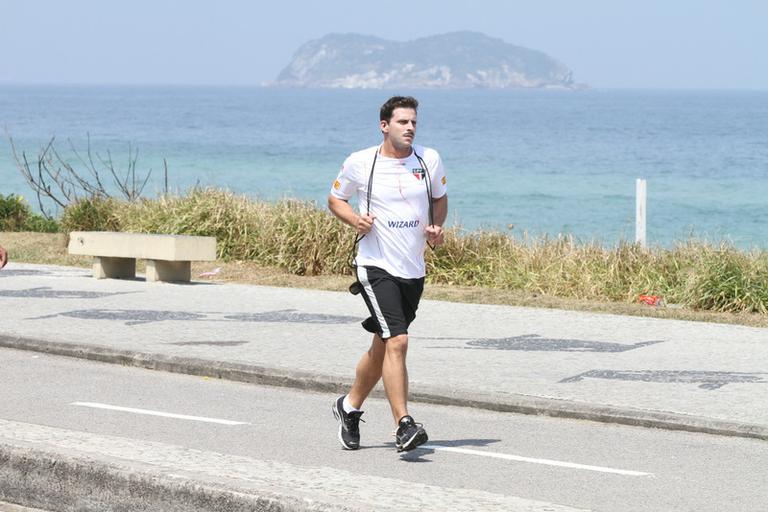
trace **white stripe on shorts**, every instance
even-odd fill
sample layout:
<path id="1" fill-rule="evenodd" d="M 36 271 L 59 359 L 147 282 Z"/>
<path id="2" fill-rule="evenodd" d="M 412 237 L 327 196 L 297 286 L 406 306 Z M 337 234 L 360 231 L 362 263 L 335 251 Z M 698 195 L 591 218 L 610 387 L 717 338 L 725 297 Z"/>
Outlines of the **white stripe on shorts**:
<path id="1" fill-rule="evenodd" d="M 387 338 L 391 337 L 389 329 L 372 288 L 367 277 L 367 270 L 362 266 L 358 266 L 357 269 L 358 279 L 363 286 L 363 288 L 370 301 L 379 324 L 382 330 L 382 338 Z"/>

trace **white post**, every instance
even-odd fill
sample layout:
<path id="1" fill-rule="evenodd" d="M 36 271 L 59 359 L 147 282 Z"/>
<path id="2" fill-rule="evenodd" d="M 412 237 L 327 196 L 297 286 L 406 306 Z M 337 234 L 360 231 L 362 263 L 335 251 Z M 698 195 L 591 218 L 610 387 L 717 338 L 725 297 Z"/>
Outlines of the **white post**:
<path id="1" fill-rule="evenodd" d="M 638 178 L 636 181 L 636 225 L 635 242 L 645 249 L 646 245 L 646 180 Z"/>

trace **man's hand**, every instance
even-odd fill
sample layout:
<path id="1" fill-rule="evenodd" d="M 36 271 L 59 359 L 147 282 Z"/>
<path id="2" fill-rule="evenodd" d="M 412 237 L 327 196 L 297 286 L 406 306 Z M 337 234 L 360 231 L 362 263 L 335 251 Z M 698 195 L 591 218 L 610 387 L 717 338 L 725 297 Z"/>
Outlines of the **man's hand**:
<path id="1" fill-rule="evenodd" d="M 428 242 L 435 247 L 442 244 L 444 241 L 444 237 L 443 230 L 442 226 L 436 225 L 427 226 L 425 231 L 427 236 Z"/>
<path id="2" fill-rule="evenodd" d="M 328 207 L 334 215 L 348 225 L 353 227 L 359 235 L 366 235 L 371 231 L 374 222 L 375 216 L 369 215 L 358 215 L 349 204 L 347 200 L 340 199 L 335 197 L 331 194 L 328 195 Z"/>
<path id="3" fill-rule="evenodd" d="M 371 215 L 358 216 L 358 218 L 355 227 L 358 233 L 363 235 L 367 234 L 371 231 L 375 217 Z"/>
<path id="4" fill-rule="evenodd" d="M 4 248 L 0 247 L 0 269 L 2 269 L 6 264 L 8 259 L 6 250 Z"/>

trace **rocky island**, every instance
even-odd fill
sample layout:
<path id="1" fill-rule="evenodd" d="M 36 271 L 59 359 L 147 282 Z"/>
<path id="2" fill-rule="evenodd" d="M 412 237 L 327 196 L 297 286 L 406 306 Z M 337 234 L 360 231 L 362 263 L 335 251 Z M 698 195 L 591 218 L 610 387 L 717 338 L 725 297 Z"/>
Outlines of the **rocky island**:
<path id="1" fill-rule="evenodd" d="M 330 34 L 302 45 L 297 51 L 288 65 L 270 85 L 276 86 L 318 88 L 365 88 L 388 89 L 396 88 L 437 89 L 486 88 L 490 89 L 533 88 L 576 89 L 585 86 L 574 83 L 572 71 L 568 67 L 542 52 L 518 46 L 475 32 L 453 32 L 404 42 L 393 41 L 357 34 Z"/>

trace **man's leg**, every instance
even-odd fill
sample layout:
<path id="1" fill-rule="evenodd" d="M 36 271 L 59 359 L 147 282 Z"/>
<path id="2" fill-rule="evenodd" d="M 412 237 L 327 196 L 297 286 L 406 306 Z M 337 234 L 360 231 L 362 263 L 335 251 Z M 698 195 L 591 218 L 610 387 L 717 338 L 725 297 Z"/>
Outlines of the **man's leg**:
<path id="1" fill-rule="evenodd" d="M 402 334 L 388 339 L 385 344 L 385 351 L 382 370 L 382 373 L 386 395 L 390 405 L 396 426 L 400 419 L 407 415 L 408 377 L 406 362 L 406 357 L 408 345 L 408 334 Z"/>
<path id="2" fill-rule="evenodd" d="M 356 377 L 352 387 L 347 395 L 340 396 L 334 403 L 332 408 L 334 415 L 339 422 L 338 438 L 344 448 L 348 450 L 355 450 L 359 448 L 360 444 L 359 422 L 363 413 L 360 409 L 363 403 L 381 377 L 385 348 L 385 344 L 378 335 L 374 335 L 370 349 L 361 357 L 356 369 Z"/>
<path id="3" fill-rule="evenodd" d="M 386 345 L 377 333 L 372 338 L 371 348 L 362 356 L 357 365 L 355 381 L 348 395 L 349 402 L 355 409 L 360 409 L 363 403 L 379 380 L 382 376 L 382 367 L 385 356 Z"/>
<path id="4" fill-rule="evenodd" d="M 408 374 L 406 364 L 406 358 L 408 342 L 407 333 L 389 338 L 386 343 L 386 351 L 383 366 L 383 376 L 385 389 L 390 405 L 397 429 L 395 433 L 395 446 L 399 452 L 415 449 L 428 441 L 428 436 L 422 424 L 418 423 L 408 414 L 407 407 L 408 385 Z"/>

